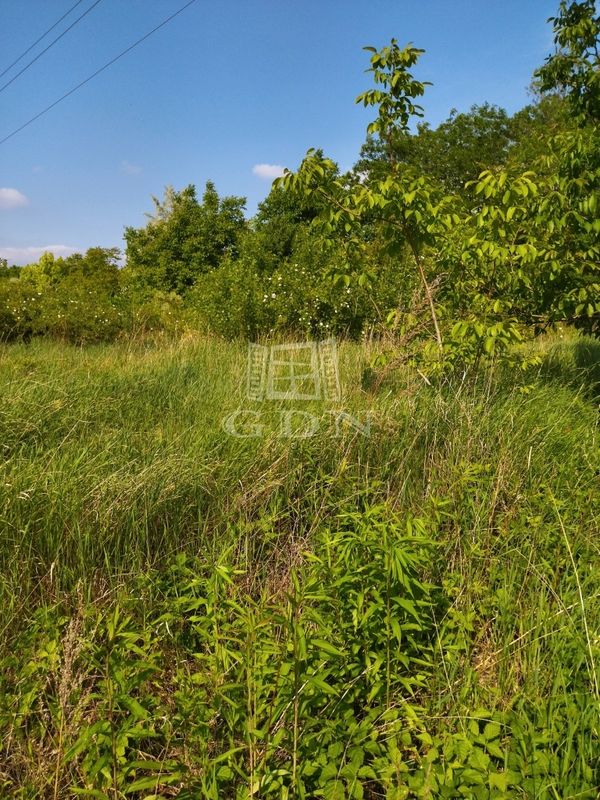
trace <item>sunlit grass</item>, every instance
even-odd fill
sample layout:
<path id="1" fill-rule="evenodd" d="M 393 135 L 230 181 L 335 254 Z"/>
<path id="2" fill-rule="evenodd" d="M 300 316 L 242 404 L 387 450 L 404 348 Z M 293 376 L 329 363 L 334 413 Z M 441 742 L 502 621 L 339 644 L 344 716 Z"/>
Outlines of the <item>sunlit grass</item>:
<path id="1" fill-rule="evenodd" d="M 36 608 L 58 602 L 71 609 L 81 603 L 102 606 L 112 598 L 134 595 L 141 575 L 160 575 L 181 552 L 210 561 L 224 557 L 241 572 L 250 595 L 275 601 L 289 587 L 290 571 L 301 563 L 313 540 L 343 515 L 381 505 L 391 513 L 428 519 L 435 547 L 421 577 L 443 588 L 446 606 L 435 620 L 440 636 L 437 666 L 420 698 L 429 715 L 464 731 L 470 708 L 517 709 L 524 728 L 543 729 L 555 709 L 558 716 L 588 696 L 588 715 L 598 704 L 600 513 L 597 383 L 599 362 L 597 343 L 587 339 L 552 340 L 539 345 L 543 365 L 524 374 L 498 369 L 471 381 L 460 380 L 437 388 L 410 374 L 399 375 L 374 394 L 362 388 L 361 377 L 370 355 L 365 345 L 343 344 L 340 348 L 343 399 L 336 407 L 363 421 L 371 413 L 370 436 L 351 426 L 336 430 L 322 402 L 305 405 L 319 420 L 319 431 L 309 439 L 281 436 L 281 402 L 253 403 L 246 398 L 246 346 L 204 337 L 160 344 L 124 343 L 80 349 L 42 341 L 0 349 L 0 444 L 3 454 L 0 488 L 1 640 L 7 653 L 27 628 Z M 556 732 L 570 742 L 560 757 L 572 768 L 571 750 L 589 766 L 599 726 L 582 711 Z M 261 436 L 233 437 L 222 428 L 228 413 L 250 406 L 260 414 Z M 461 657 L 443 655 L 452 629 Z"/>

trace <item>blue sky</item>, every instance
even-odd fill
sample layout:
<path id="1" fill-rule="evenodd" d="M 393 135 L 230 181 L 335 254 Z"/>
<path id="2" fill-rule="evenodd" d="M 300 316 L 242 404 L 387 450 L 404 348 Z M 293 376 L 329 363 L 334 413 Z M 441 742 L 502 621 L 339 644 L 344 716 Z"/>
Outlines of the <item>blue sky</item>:
<path id="1" fill-rule="evenodd" d="M 161 195 L 167 183 L 179 188 L 193 182 L 201 190 L 207 178 L 214 181 L 220 194 L 246 195 L 249 215 L 268 192 L 271 179 L 254 168 L 262 164 L 295 167 L 309 147 L 320 147 L 344 169 L 354 163 L 372 113 L 354 104 L 354 97 L 370 85 L 363 45 L 383 46 L 394 36 L 403 44 L 410 41 L 427 51 L 417 67 L 417 77 L 433 82 L 424 99 L 427 121 L 436 126 L 452 109 L 467 110 L 473 103 L 493 102 L 513 112 L 528 102 L 527 88 L 533 71 L 552 49 L 552 30 L 545 20 L 557 10 L 557 0 L 246 0 L 200 0 L 102 74 L 0 147 L 0 254 L 16 264 L 35 260 L 44 248 L 66 253 L 92 246 L 121 246 L 124 225 L 144 225 L 144 212 L 151 209 L 150 195 Z M 13 84 L 0 93 L 0 140 L 183 5 L 186 0 L 103 0 Z M 0 72 L 74 4 L 74 0 L 0 0 Z M 0 87 L 94 1 L 85 0 L 35 49 L 0 80 Z"/>

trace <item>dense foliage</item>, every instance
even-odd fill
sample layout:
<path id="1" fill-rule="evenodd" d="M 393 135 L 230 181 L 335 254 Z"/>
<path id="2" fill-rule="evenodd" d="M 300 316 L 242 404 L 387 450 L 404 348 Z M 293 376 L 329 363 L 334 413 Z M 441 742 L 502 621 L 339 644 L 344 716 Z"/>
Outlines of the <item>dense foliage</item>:
<path id="1" fill-rule="evenodd" d="M 594 1 L 562 3 L 553 21 L 557 50 L 534 75 L 534 102 L 511 117 L 490 103 L 456 112 L 435 129 L 420 120 L 426 87 L 412 75 L 422 51 L 393 42 L 380 50 L 369 48 L 374 86 L 357 99 L 377 112 L 355 167 L 345 175 L 320 151 L 310 151 L 298 170 L 275 184 L 251 221 L 244 218 L 244 197 L 220 197 L 210 181 L 199 201 L 194 185 L 178 191 L 169 186 L 143 228 L 126 227 L 125 267 L 116 269 L 116 252 L 94 248 L 85 255 L 53 260 L 49 254 L 23 269 L 0 266 L 0 335 L 5 341 L 47 334 L 78 342 L 112 339 L 121 334 L 200 329 L 232 338 L 282 332 L 316 335 L 324 331 L 358 338 L 363 332 L 391 330 L 398 346 L 389 353 L 392 361 L 400 345 L 407 358 L 429 371 L 511 351 L 513 344 L 559 322 L 570 323 L 591 333 L 598 331 L 600 314 L 598 190 L 600 170 L 598 23 Z"/>

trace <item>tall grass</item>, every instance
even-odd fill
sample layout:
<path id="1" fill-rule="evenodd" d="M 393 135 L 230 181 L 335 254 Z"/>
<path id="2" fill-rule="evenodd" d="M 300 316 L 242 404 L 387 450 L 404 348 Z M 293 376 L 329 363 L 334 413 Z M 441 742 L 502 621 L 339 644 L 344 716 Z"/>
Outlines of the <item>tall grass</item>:
<path id="1" fill-rule="evenodd" d="M 343 393 L 339 408 L 362 420 L 371 415 L 370 435 L 332 422 L 328 407 L 315 401 L 306 406 L 321 420 L 318 434 L 307 438 L 282 437 L 277 402 L 257 404 L 263 429 L 260 436 L 239 439 L 222 429 L 227 414 L 253 404 L 245 398 L 246 347 L 205 337 L 164 344 L 125 343 L 79 349 L 42 341 L 0 350 L 0 443 L 4 456 L 0 481 L 1 643 L 5 656 L 7 700 L 0 706 L 6 797 L 62 797 L 75 787 L 100 793 L 92 796 L 271 797 L 595 797 L 600 783 L 598 724 L 600 453 L 598 438 L 598 344 L 591 339 L 553 340 L 541 344 L 542 367 L 522 374 L 499 369 L 434 387 L 411 373 L 397 374 L 372 395 L 360 381 L 371 354 L 366 344 L 339 347 Z M 65 685 L 79 685 L 74 701 Z M 375 663 L 381 686 L 370 676 Z"/>

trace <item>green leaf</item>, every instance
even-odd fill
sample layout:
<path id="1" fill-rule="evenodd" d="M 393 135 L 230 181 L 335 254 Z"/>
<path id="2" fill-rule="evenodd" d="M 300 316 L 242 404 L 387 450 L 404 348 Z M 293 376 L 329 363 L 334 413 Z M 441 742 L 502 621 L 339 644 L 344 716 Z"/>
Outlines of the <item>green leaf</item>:
<path id="1" fill-rule="evenodd" d="M 484 728 L 483 735 L 484 739 L 488 741 L 499 737 L 501 733 L 501 725 L 498 723 L 493 721 L 487 723 Z"/>
<path id="2" fill-rule="evenodd" d="M 337 695 L 338 691 L 329 684 L 323 679 L 317 675 L 313 675 L 307 679 L 307 684 L 316 688 L 328 695 Z"/>
<path id="3" fill-rule="evenodd" d="M 127 696 L 123 696 L 119 698 L 120 704 L 127 708 L 136 719 L 147 719 L 149 716 L 149 712 L 134 698 Z"/>
<path id="4" fill-rule="evenodd" d="M 312 645 L 316 647 L 320 650 L 329 655 L 340 657 L 344 657 L 345 653 L 332 645 L 328 642 L 322 639 L 314 638 L 311 641 Z"/>
<path id="5" fill-rule="evenodd" d="M 488 784 L 490 789 L 497 789 L 503 792 L 506 792 L 508 788 L 508 782 L 506 773 L 500 772 L 498 773 L 490 773 L 488 780 Z"/>
<path id="6" fill-rule="evenodd" d="M 178 774 L 174 775 L 160 774 L 159 775 L 143 777 L 135 781 L 125 789 L 125 794 L 131 794 L 137 791 L 148 789 L 153 789 L 160 785 L 169 785 L 179 781 L 182 777 Z"/>

